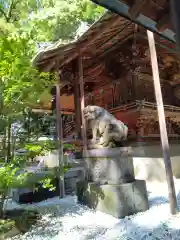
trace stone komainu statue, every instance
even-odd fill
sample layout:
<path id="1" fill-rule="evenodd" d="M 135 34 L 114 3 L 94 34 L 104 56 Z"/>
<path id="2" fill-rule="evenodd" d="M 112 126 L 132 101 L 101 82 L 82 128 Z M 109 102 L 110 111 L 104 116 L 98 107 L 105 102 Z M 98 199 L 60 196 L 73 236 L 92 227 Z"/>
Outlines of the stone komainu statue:
<path id="1" fill-rule="evenodd" d="M 128 133 L 128 128 L 124 123 L 119 120 L 118 120 L 111 114 L 108 111 L 101 107 L 97 106 L 90 106 L 90 105 L 84 108 L 84 116 L 87 121 L 88 125 L 89 128 L 92 129 L 92 133 L 93 137 L 91 141 L 91 146 L 95 148 L 112 147 L 116 147 L 117 143 L 119 143 L 124 140 L 126 140 Z"/>

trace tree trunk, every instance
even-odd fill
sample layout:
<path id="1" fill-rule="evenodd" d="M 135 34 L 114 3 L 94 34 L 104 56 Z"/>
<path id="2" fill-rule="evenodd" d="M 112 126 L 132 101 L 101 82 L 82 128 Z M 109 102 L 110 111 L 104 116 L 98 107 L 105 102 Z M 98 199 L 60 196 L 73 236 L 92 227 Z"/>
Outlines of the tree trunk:
<path id="1" fill-rule="evenodd" d="M 11 161 L 11 121 L 8 117 L 7 133 L 7 152 L 6 161 L 7 163 Z"/>
<path id="2" fill-rule="evenodd" d="M 2 194 L 0 198 L 0 219 L 4 218 L 4 208 L 5 198 L 6 200 L 5 194 Z"/>

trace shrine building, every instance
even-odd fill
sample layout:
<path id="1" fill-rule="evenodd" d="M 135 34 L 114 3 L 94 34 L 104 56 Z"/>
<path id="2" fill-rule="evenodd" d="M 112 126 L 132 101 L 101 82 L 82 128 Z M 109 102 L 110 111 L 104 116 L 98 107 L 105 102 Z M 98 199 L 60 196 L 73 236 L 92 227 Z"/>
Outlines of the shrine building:
<path id="1" fill-rule="evenodd" d="M 79 136 L 81 129 L 80 98 L 78 78 L 79 78 L 77 58 L 77 53 L 79 49 L 83 49 L 82 59 L 83 65 L 83 77 L 84 85 L 85 105 L 98 105 L 108 110 L 127 125 L 129 129 L 129 138 L 133 141 L 159 141 L 159 129 L 156 104 L 155 99 L 149 50 L 146 31 L 143 27 L 138 26 L 130 21 L 115 14 L 108 12 L 96 22 L 76 41 L 65 45 L 57 44 L 39 53 L 34 60 L 34 65 L 41 71 L 52 72 L 57 70 L 57 65 L 60 70 L 60 77 L 62 85 L 60 98 L 62 110 L 67 114 L 73 114 L 75 117 L 68 122 L 64 122 L 64 139 L 77 130 Z M 180 67 L 176 55 L 176 47 L 174 43 L 167 41 L 155 34 L 162 91 L 169 139 L 178 139 L 180 132 Z M 50 108 L 50 101 L 46 108 Z"/>

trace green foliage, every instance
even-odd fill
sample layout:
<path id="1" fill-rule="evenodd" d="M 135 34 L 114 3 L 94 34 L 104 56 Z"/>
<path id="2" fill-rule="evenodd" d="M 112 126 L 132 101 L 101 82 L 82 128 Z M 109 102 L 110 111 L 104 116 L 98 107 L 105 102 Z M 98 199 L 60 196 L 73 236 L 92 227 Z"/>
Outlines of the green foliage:
<path id="1" fill-rule="evenodd" d="M 45 155 L 47 152 L 57 148 L 61 144 L 58 142 L 47 141 L 33 144 L 26 144 L 31 138 L 30 135 L 18 132 L 17 137 L 12 137 L 11 132 L 12 124 L 16 122 L 22 123 L 26 121 L 32 108 L 38 103 L 39 97 L 44 91 L 49 89 L 56 81 L 54 74 L 46 73 L 40 73 L 32 67 L 31 60 L 37 51 L 37 46 L 41 43 L 52 42 L 58 40 L 66 41 L 67 42 L 75 38 L 78 29 L 82 22 L 91 24 L 101 16 L 104 11 L 104 9 L 92 3 L 88 0 L 44 0 L 40 1 L 34 0 L 0 0 L 0 152 L 2 157 L 6 159 L 6 164 L 0 167 L 0 194 L 2 198 L 0 202 L 0 215 L 2 217 L 4 201 L 10 189 L 18 187 L 28 187 L 36 189 L 38 182 L 46 188 L 53 190 L 52 179 L 67 170 L 69 166 L 55 168 L 48 172 L 48 174 L 35 177 L 33 173 L 23 172 L 19 173 L 29 158 L 33 159 L 36 155 Z M 14 157 L 14 150 L 21 145 L 25 146 L 28 151 L 23 157 L 19 156 Z M 76 147 L 66 143 L 62 148 L 72 150 Z M 38 135 L 37 131 L 33 131 L 34 135 Z M 16 141 L 18 137 L 18 144 Z"/>
<path id="2" fill-rule="evenodd" d="M 0 78 L 1 94 L 1 113 L 7 114 L 11 113 L 11 117 L 17 118 L 20 111 L 24 111 L 28 106 L 37 104 L 37 101 L 40 93 L 53 84 L 48 74 L 43 73 L 39 73 L 38 71 L 31 67 L 31 63 L 30 61 L 32 56 L 35 51 L 35 46 L 33 46 L 30 39 L 26 39 L 22 36 L 18 36 L 18 38 L 16 38 L 12 37 L 4 38 L 0 38 L 0 76 L 3 76 Z"/>
<path id="3" fill-rule="evenodd" d="M 1 219 L 3 220 L 0 219 L 0 235 L 1 235 L 8 232 L 9 231 L 15 226 L 15 222 L 12 220 L 5 220 Z"/>
<path id="4" fill-rule="evenodd" d="M 70 165 L 65 166 L 61 166 L 51 169 L 41 174 L 37 174 L 30 172 L 24 171 L 24 163 L 27 163 L 27 158 L 34 158 L 38 155 L 44 155 L 48 152 L 57 149 L 58 142 L 50 141 L 39 141 L 41 142 L 26 144 L 24 149 L 28 150 L 27 154 L 23 154 L 23 156 L 14 157 L 10 163 L 3 164 L 0 168 L 0 195 L 2 199 L 0 203 L 0 218 L 3 213 L 3 208 L 6 197 L 11 189 L 16 188 L 29 188 L 34 190 L 34 191 L 38 190 L 39 183 L 43 188 L 47 188 L 52 191 L 55 190 L 52 180 L 58 177 L 58 178 L 69 169 Z M 73 149 L 74 146 L 68 144 L 64 147 L 67 149 Z"/>
<path id="5" fill-rule="evenodd" d="M 8 234 L 13 228 L 14 230 L 16 229 L 15 233 L 18 234 L 27 232 L 32 226 L 33 225 L 36 223 L 40 216 L 39 215 L 36 211 L 20 209 L 15 209 L 17 210 L 10 211 L 7 215 L 8 218 L 0 220 L 0 239 L 4 239 L 8 238 L 9 240 L 9 234 Z"/>
<path id="6" fill-rule="evenodd" d="M 22 122 L 26 121 L 30 109 L 37 104 L 40 95 L 54 84 L 56 80 L 54 74 L 44 73 L 40 73 L 32 67 L 31 60 L 37 50 L 37 45 L 42 42 L 52 42 L 56 40 L 68 41 L 74 39 L 78 28 L 82 22 L 86 22 L 87 24 L 91 24 L 103 13 L 103 9 L 87 0 L 45 0 L 41 1 L 31 0 L 0 0 L 0 120 L 1 146 L 3 150 L 3 154 L 10 163 L 6 163 L 0 170 L 0 192 L 1 196 L 5 197 L 9 189 L 17 187 L 35 187 L 35 183 L 44 181 L 44 187 L 52 187 L 50 178 L 62 173 L 65 169 L 61 167 L 52 170 L 49 176 L 43 176 L 36 180 L 31 173 L 24 172 L 17 174 L 22 168 L 23 164 L 29 158 L 33 158 L 38 155 L 44 155 L 49 151 L 57 148 L 61 144 L 58 142 L 47 141 L 34 144 L 26 144 L 27 140 L 24 132 L 24 139 L 19 136 L 19 145 L 24 141 L 25 148 L 28 150 L 28 154 L 22 157 L 13 157 L 14 150 L 17 146 L 16 139 L 11 137 L 11 127 L 14 122 Z M 63 147 L 70 150 L 74 149 L 74 146 L 66 144 Z"/>
<path id="7" fill-rule="evenodd" d="M 37 46 L 41 43 L 52 42 L 56 40 L 68 41 L 75 38 L 77 30 L 83 21 L 91 25 L 105 10 L 88 0 L 44 0 L 40 1 L 32 0 L 0 0 L 0 131 L 4 136 L 3 142 L 8 142 L 8 145 L 4 144 L 2 148 L 5 149 L 6 159 L 10 159 L 10 152 L 12 152 L 12 148 L 10 145 L 10 136 L 11 126 L 13 122 L 24 121 L 30 109 L 38 103 L 39 97 L 42 93 L 53 85 L 56 80 L 54 74 L 44 73 L 40 73 L 31 66 L 31 61 L 37 50 Z"/>
<path id="8" fill-rule="evenodd" d="M 28 231 L 32 226 L 32 225 L 36 223 L 38 218 L 38 213 L 34 211 L 25 210 L 21 215 L 15 217 L 15 225 L 18 230 L 22 233 L 24 233 Z"/>
<path id="9" fill-rule="evenodd" d="M 20 167 L 18 167 L 13 164 L 4 164 L 6 165 L 0 167 L 0 180 L 1 178 L 0 185 L 0 195 L 6 195 L 9 190 L 13 188 L 23 188 L 27 187 L 35 189 L 37 184 L 37 183 L 41 184 L 46 188 L 52 188 L 53 186 L 51 182 L 53 178 L 58 177 L 68 170 L 68 166 L 67 166 L 63 169 L 61 166 L 56 168 L 54 168 L 43 174 L 37 174 L 37 175 L 31 172 L 23 171 L 21 170 L 24 170 Z"/>
<path id="10" fill-rule="evenodd" d="M 32 175 L 31 173 L 25 172 L 19 173 L 22 169 L 19 167 L 17 167 L 13 164 L 5 164 L 5 165 L 0 167 L 0 180 L 1 178 L 0 185 L 0 195 L 6 195 L 10 189 L 20 187 L 27 187 L 27 185 L 31 185 L 33 183 L 27 180 L 27 179 L 31 179 Z"/>
<path id="11" fill-rule="evenodd" d="M 14 188 L 29 188 L 35 191 L 38 190 L 39 185 L 41 185 L 41 187 L 46 188 L 52 191 L 56 189 L 51 181 L 57 177 L 60 177 L 63 173 L 67 171 L 70 166 L 66 166 L 64 167 L 60 166 L 49 170 L 48 171 L 41 174 L 37 174 L 30 172 L 24 171 L 22 167 L 17 164 L 7 163 L 0 167 L 0 180 L 1 178 L 0 185 L 0 194 L 1 198 L 0 205 L 0 219 L 3 215 L 3 209 L 5 200 L 10 190 Z"/>
<path id="12" fill-rule="evenodd" d="M 32 143 L 25 144 L 24 149 L 27 150 L 27 153 L 24 155 L 32 160 L 37 156 L 43 156 L 47 154 L 47 153 L 51 151 L 56 150 L 58 149 L 60 144 L 62 144 L 58 141 L 50 140 L 48 140 L 44 141 L 40 141 Z M 63 144 L 63 149 L 66 150 L 75 150 L 75 146 L 72 144 Z"/>
<path id="13" fill-rule="evenodd" d="M 11 162 L 12 163 L 7 163 L 0 167 L 0 195 L 1 195 L 5 196 L 8 192 L 9 190 L 13 188 L 17 188 L 22 187 L 20 188 L 28 187 L 36 189 L 35 188 L 37 183 L 38 183 L 42 184 L 45 188 L 49 188 L 53 189 L 54 186 L 51 183 L 52 179 L 53 179 L 60 176 L 65 172 L 67 171 L 70 166 L 63 166 L 65 167 L 60 166 L 56 168 L 54 168 L 48 171 L 46 175 L 41 174 L 37 175 L 34 175 L 34 173 L 23 171 L 22 171 L 24 166 L 24 162 L 26 163 L 28 158 L 30 158 L 34 159 L 36 155 L 42 155 L 40 156 L 47 154 L 47 152 L 57 149 L 56 143 L 57 144 L 59 143 L 52 141 L 42 141 L 38 143 L 28 144 L 25 147 L 25 149 L 28 150 L 27 154 L 23 154 L 23 156 L 18 156 L 14 158 Z M 64 149 L 72 149 L 75 147 L 74 146 L 70 144 L 66 144 Z"/>
<path id="14" fill-rule="evenodd" d="M 61 39 L 66 40 L 73 39 L 79 26 L 82 21 L 91 24 L 96 20 L 104 13 L 104 9 L 94 4 L 88 0 L 44 0 L 40 1 L 32 0 L 6 0 L 1 0 L 0 9 L 0 16 L 3 20 L 0 26 L 3 30 L 9 31 L 13 29 L 12 24 L 17 28 L 21 30 L 25 34 L 30 33 L 32 39 L 32 37 L 38 41 L 53 41 Z"/>

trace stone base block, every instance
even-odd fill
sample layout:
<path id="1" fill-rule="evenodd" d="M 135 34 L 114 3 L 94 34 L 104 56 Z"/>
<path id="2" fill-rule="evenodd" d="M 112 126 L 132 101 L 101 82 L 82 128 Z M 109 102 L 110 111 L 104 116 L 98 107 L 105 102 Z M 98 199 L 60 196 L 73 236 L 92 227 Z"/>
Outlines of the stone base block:
<path id="1" fill-rule="evenodd" d="M 146 184 L 144 180 L 135 180 L 134 182 L 122 184 L 114 185 L 100 185 L 93 182 L 81 181 L 77 183 L 77 193 L 78 203 L 86 205 L 89 207 L 111 215 L 117 218 L 122 218 L 126 216 L 135 214 L 136 213 L 145 211 L 149 208 L 147 192 L 146 188 Z"/>

